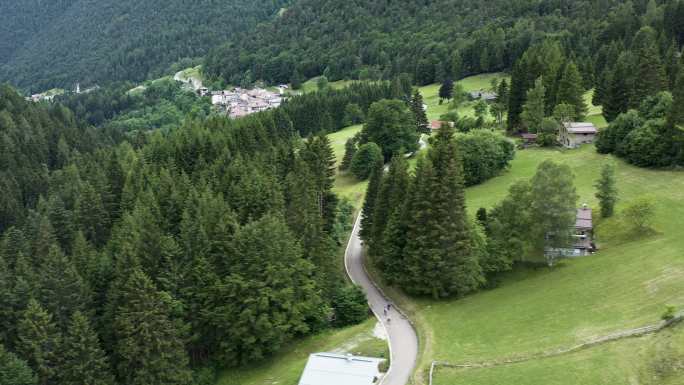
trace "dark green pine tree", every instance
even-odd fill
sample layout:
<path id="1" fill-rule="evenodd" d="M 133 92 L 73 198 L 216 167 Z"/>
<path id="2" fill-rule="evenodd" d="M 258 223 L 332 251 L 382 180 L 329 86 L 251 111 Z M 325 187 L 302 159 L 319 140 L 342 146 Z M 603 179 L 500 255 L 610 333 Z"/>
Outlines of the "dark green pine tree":
<path id="1" fill-rule="evenodd" d="M 287 176 L 285 181 L 286 203 L 285 217 L 291 231 L 297 235 L 299 243 L 302 247 L 304 257 L 317 267 L 314 273 L 318 286 L 324 289 L 326 295 L 331 294 L 333 286 L 337 283 L 337 271 L 329 256 L 334 255 L 332 239 L 324 229 L 324 222 L 320 212 L 317 186 L 306 163 L 299 158 L 295 163 L 294 170 Z"/>
<path id="2" fill-rule="evenodd" d="M 509 85 L 506 79 L 502 79 L 496 91 L 497 93 L 497 103 L 499 103 L 507 107 L 510 93 Z"/>
<path id="3" fill-rule="evenodd" d="M 15 354 L 8 352 L 2 344 L 0 344 L 0 384 L 7 385 L 37 385 L 38 381 L 34 373 L 25 361 L 18 358 Z"/>
<path id="4" fill-rule="evenodd" d="M 395 155 L 390 163 L 389 170 L 385 177 L 382 179 L 381 184 L 375 204 L 373 215 L 371 238 L 369 245 L 371 255 L 378 256 L 377 261 L 381 263 L 384 249 L 383 245 L 384 235 L 387 225 L 395 209 L 403 209 L 405 198 L 409 183 L 408 163 L 403 155 Z"/>
<path id="5" fill-rule="evenodd" d="M 592 97 L 592 104 L 597 106 L 599 105 L 603 105 L 606 98 L 607 90 L 612 80 L 611 76 L 612 74 L 610 70 L 606 68 L 598 77 L 594 91 Z"/>
<path id="6" fill-rule="evenodd" d="M 321 327 L 329 320 L 330 310 L 321 299 L 318 287 L 312 277 L 314 266 L 303 258 L 298 242 L 282 220 L 271 216 L 266 216 L 245 226 L 236 233 L 234 247 L 236 258 L 225 278 L 215 286 L 203 311 L 214 327 L 214 338 L 218 346 L 216 358 L 229 365 L 245 364 L 262 358 L 278 350 L 295 336 L 304 334 Z"/>
<path id="7" fill-rule="evenodd" d="M 666 53 L 665 60 L 665 68 L 668 80 L 668 85 L 669 89 L 674 89 L 678 74 L 680 60 L 679 56 L 680 52 L 677 45 L 674 39 L 668 48 Z"/>
<path id="8" fill-rule="evenodd" d="M 46 309 L 53 315 L 56 322 L 60 327 L 65 328 L 69 320 L 70 315 L 75 311 L 86 311 L 90 302 L 90 292 L 74 265 L 65 254 L 55 246 L 51 248 L 50 252 L 40 270 L 40 292 L 39 297 L 42 303 L 46 304 Z"/>
<path id="9" fill-rule="evenodd" d="M 332 192 L 336 171 L 335 165 L 336 159 L 329 138 L 325 135 L 321 134 L 313 137 L 308 140 L 300 155 L 308 166 L 314 181 L 317 193 L 317 198 L 319 203 L 320 215 L 323 219 L 323 229 L 329 234 L 334 224 L 337 201 L 336 195 Z"/>
<path id="10" fill-rule="evenodd" d="M 135 269 L 120 292 L 120 303 L 113 326 L 116 337 L 115 353 L 117 357 L 118 376 L 121 382 L 133 385 L 184 385 L 190 382 L 191 374 L 188 368 L 188 359 L 181 336 L 181 332 L 170 318 L 171 311 L 168 301 L 155 287 L 151 280 L 140 269 Z"/>
<path id="11" fill-rule="evenodd" d="M 112 221 L 117 220 L 121 214 L 121 202 L 122 194 L 125 182 L 125 177 L 124 172 L 119 161 L 116 149 L 113 149 L 107 161 L 106 168 L 105 170 L 107 181 L 108 194 L 106 194 L 107 199 L 103 203 Z"/>
<path id="12" fill-rule="evenodd" d="M 383 159 L 379 158 L 372 167 L 361 216 L 361 228 L 358 235 L 366 242 L 371 242 L 373 227 L 373 214 L 383 177 L 384 169 Z"/>
<path id="13" fill-rule="evenodd" d="M 559 83 L 557 96 L 556 100 L 557 104 L 565 103 L 574 106 L 575 110 L 575 114 L 574 119 L 579 122 L 585 118 L 587 111 L 587 106 L 584 97 L 585 90 L 584 89 L 582 77 L 576 65 L 572 60 L 565 67 Z"/>
<path id="14" fill-rule="evenodd" d="M 58 372 L 58 367 L 60 355 L 58 350 L 61 342 L 61 336 L 56 326 L 52 321 L 51 315 L 35 300 L 30 300 L 21 320 L 19 321 L 18 330 L 18 339 L 16 349 L 21 358 L 25 360 L 38 376 L 38 384 L 43 385 L 56 383 Z"/>
<path id="15" fill-rule="evenodd" d="M 14 327 L 13 297 L 14 293 L 13 292 L 11 272 L 2 252 L 0 252 L 0 344 L 7 344 L 12 338 L 11 332 Z"/>
<path id="16" fill-rule="evenodd" d="M 7 341 L 10 343 L 8 347 L 15 349 L 16 341 L 18 341 L 18 326 L 19 322 L 22 318 L 30 300 L 37 297 L 38 290 L 37 285 L 38 278 L 28 258 L 20 254 L 16 260 L 11 281 L 12 287 L 10 297 L 4 299 L 12 305 L 7 314 L 12 317 L 7 320 L 8 327 L 5 331 L 8 337 Z"/>
<path id="17" fill-rule="evenodd" d="M 218 277 L 216 273 L 216 267 L 210 263 L 207 259 L 201 256 L 196 256 L 192 264 L 185 275 L 186 280 L 181 292 L 181 298 L 187 309 L 186 314 L 186 319 L 192 331 L 188 343 L 188 349 L 190 356 L 192 362 L 201 362 L 208 359 L 213 346 L 218 342 L 214 340 L 214 329 L 203 312 L 205 305 L 209 301 L 210 289 L 218 283 Z"/>
<path id="18" fill-rule="evenodd" d="M 345 143 L 345 150 L 343 158 L 339 167 L 340 171 L 348 170 L 352 160 L 357 150 L 357 142 L 356 138 L 349 138 Z"/>
<path id="19" fill-rule="evenodd" d="M 507 127 L 509 134 L 519 129 L 522 123 L 521 115 L 526 99 L 526 94 L 528 89 L 529 83 L 528 79 L 529 75 L 523 60 L 518 60 L 515 64 L 512 72 L 510 90 L 508 97 L 508 112 Z"/>
<path id="20" fill-rule="evenodd" d="M 409 180 L 409 188 L 406 195 L 403 200 L 403 204 L 395 207 L 389 219 L 382 237 L 382 251 L 375 256 L 374 260 L 381 269 L 382 274 L 389 284 L 400 284 L 406 275 L 406 262 L 405 251 L 408 229 L 411 218 L 409 202 L 412 196 L 413 188 Z"/>
<path id="21" fill-rule="evenodd" d="M 674 158 L 673 162 L 679 165 L 684 165 L 684 63 L 680 65 L 678 78 L 674 88 L 673 89 L 673 103 L 668 117 L 667 126 L 668 133 L 670 134 L 671 138 L 666 138 L 666 142 L 670 142 L 672 147 L 671 153 Z"/>
<path id="22" fill-rule="evenodd" d="M 610 76 L 610 80 L 607 88 L 603 106 L 603 114 L 607 121 L 612 122 L 621 113 L 627 112 L 632 102 L 634 90 L 633 72 L 634 60 L 633 55 L 628 51 L 622 53 L 618 59 L 616 64 Z"/>
<path id="23" fill-rule="evenodd" d="M 408 265 L 407 289 L 411 292 L 436 298 L 458 295 L 464 295 L 478 289 L 484 282 L 484 275 L 473 249 L 471 230 L 465 204 L 465 193 L 462 166 L 451 129 L 442 129 L 438 134 L 421 172 L 416 171 L 416 183 L 418 194 L 411 199 L 424 199 L 424 202 L 411 202 L 415 208 L 412 212 L 416 219 L 410 226 L 407 245 Z"/>
<path id="24" fill-rule="evenodd" d="M 67 211 L 62 200 L 59 196 L 52 196 L 48 203 L 48 212 L 47 214 L 53 227 L 57 241 L 58 241 L 61 248 L 66 251 L 69 251 L 71 246 L 73 235 L 73 219 L 71 213 Z"/>
<path id="25" fill-rule="evenodd" d="M 452 98 L 453 96 L 454 87 L 454 83 L 452 79 L 448 78 L 442 82 L 442 83 L 439 89 L 439 95 L 440 99 L 448 100 Z"/>
<path id="26" fill-rule="evenodd" d="M 292 89 L 295 90 L 299 90 L 302 86 L 303 81 L 303 77 L 299 70 L 295 68 L 290 79 Z"/>
<path id="27" fill-rule="evenodd" d="M 61 346 L 61 364 L 59 368 L 59 385 L 110 385 L 115 384 L 105 352 L 101 349 L 98 337 L 87 318 L 82 313 L 77 311 L 73 315 Z"/>
<path id="28" fill-rule="evenodd" d="M 43 264 L 44 260 L 50 252 L 51 248 L 57 245 L 54 229 L 48 217 L 41 215 L 37 220 L 37 225 L 34 221 L 34 226 L 30 231 L 32 232 L 26 233 L 33 239 L 30 256 L 33 267 L 37 267 Z"/>
<path id="29" fill-rule="evenodd" d="M 423 98 L 419 90 L 416 90 L 413 95 L 412 100 L 411 98 L 410 108 L 413 113 L 415 119 L 417 132 L 422 133 L 430 133 L 430 128 L 426 113 L 425 111 Z"/>
<path id="30" fill-rule="evenodd" d="M 86 183 L 83 188 L 79 197 L 76 203 L 75 214 L 77 222 L 80 228 L 88 240 L 97 246 L 101 245 L 106 241 L 109 218 L 102 201 L 101 197 L 91 184 Z"/>
<path id="31" fill-rule="evenodd" d="M 637 34 L 634 39 L 633 48 L 636 58 L 636 66 L 634 72 L 638 80 L 635 84 L 634 100 L 631 106 L 636 107 L 646 98 L 666 89 L 668 84 L 667 78 L 658 47 L 658 43 L 656 33 L 651 27 L 643 27 Z"/>

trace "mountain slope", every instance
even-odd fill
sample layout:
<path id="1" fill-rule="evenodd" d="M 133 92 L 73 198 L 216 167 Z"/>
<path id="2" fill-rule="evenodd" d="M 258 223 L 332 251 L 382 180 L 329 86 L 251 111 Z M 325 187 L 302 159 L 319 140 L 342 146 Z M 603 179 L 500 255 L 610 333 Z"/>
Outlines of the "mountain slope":
<path id="1" fill-rule="evenodd" d="M 55 86 L 70 87 L 77 81 L 86 85 L 114 80 L 129 80 L 136 81 L 156 77 L 178 61 L 201 57 L 211 48 L 237 33 L 246 32 L 260 21 L 274 17 L 286 0 L 225 1 L 209 0 L 190 1 L 186 0 L 152 1 L 61 0 L 47 3 L 40 0 L 29 0 L 18 2 L 11 0 L 0 0 L 0 32 L 9 37 L 0 42 L 0 81 L 7 81 L 18 86 L 35 90 L 47 89 Z"/>

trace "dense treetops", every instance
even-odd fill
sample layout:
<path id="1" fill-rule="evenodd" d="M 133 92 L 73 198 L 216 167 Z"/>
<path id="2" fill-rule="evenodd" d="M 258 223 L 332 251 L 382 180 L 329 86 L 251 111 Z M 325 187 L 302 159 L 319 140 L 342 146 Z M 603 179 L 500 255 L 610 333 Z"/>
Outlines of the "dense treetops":
<path id="1" fill-rule="evenodd" d="M 280 18 L 264 24 L 247 39 L 233 39 L 210 53 L 205 63 L 208 74 L 239 84 L 245 77 L 273 82 L 289 82 L 295 74 L 310 78 L 324 73 L 331 81 L 345 78 L 362 79 L 390 78 L 404 72 L 409 73 L 420 85 L 460 78 L 468 74 L 497 71 L 512 67 L 515 60 L 532 44 L 547 36 L 556 36 L 583 58 L 591 57 L 601 42 L 621 33 L 621 26 L 602 22 L 620 1 L 595 2 L 582 0 L 568 1 L 490 1 L 483 3 L 461 0 L 441 0 L 417 3 L 409 1 L 356 1 L 352 2 L 300 0 L 290 5 Z M 639 13 L 644 11 L 646 2 L 638 1 Z M 670 29 L 680 31 L 681 26 L 674 26 Z"/>
<path id="2" fill-rule="evenodd" d="M 292 120 L 284 108 L 233 120 L 218 116 L 188 121 L 166 134 L 159 130 L 144 135 L 134 147 L 127 142 L 106 146 L 110 139 L 100 130 L 82 127 L 65 106 L 29 103 L 7 87 L 0 98 L 0 133 L 9 151 L 2 151 L 2 219 L 0 241 L 0 342 L 10 353 L 0 356 L 0 365 L 10 367 L 19 382 L 36 377 L 40 384 L 73 383 L 77 373 L 99 384 L 191 384 L 191 368 L 215 362 L 224 367 L 267 357 L 292 339 L 334 325 L 348 325 L 366 317 L 364 296 L 345 286 L 337 250 L 349 229 L 351 209 L 331 192 L 335 158 L 326 136 L 315 135 L 302 141 Z M 325 105 L 324 113 L 332 115 L 335 104 Z M 289 111 L 300 111 L 294 102 Z M 307 103 L 304 96 L 295 103 Z"/>
<path id="3" fill-rule="evenodd" d="M 57 86 L 70 89 L 77 81 L 83 85 L 102 84 L 112 80 L 140 81 L 159 77 L 172 71 L 185 68 L 193 64 L 211 48 L 230 38 L 238 40 L 262 21 L 274 18 L 279 10 L 288 1 L 280 0 L 220 1 L 206 0 L 190 2 L 178 0 L 168 1 L 139 1 L 127 0 L 112 2 L 108 1 L 62 0 L 46 3 L 39 0 L 16 1 L 4 0 L 0 2 L 0 33 L 3 37 L 0 47 L 0 82 L 10 82 L 28 90 L 41 91 Z"/>

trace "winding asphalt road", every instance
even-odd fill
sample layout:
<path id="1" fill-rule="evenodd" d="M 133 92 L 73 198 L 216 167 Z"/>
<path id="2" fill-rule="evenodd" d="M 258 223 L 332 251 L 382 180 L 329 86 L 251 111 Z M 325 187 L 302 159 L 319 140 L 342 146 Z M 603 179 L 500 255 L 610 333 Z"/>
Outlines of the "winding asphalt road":
<path id="1" fill-rule="evenodd" d="M 347 272 L 353 282 L 364 290 L 367 296 L 370 308 L 386 329 L 390 348 L 391 364 L 388 372 L 382 381 L 380 385 L 404 385 L 408 384 L 417 360 L 418 348 L 418 342 L 416 333 L 410 322 L 406 319 L 392 306 L 388 316 L 384 316 L 384 309 L 389 301 L 374 284 L 365 270 L 363 262 L 364 254 L 361 240 L 359 234 L 361 214 L 356 220 L 345 254 L 345 264 Z"/>

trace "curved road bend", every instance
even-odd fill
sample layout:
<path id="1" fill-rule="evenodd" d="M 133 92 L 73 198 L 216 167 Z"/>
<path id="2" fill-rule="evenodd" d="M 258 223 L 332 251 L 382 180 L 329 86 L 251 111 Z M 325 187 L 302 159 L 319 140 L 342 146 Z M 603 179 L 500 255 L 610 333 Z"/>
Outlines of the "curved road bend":
<path id="1" fill-rule="evenodd" d="M 381 383 L 383 385 L 404 385 L 408 384 L 417 359 L 418 349 L 418 342 L 416 333 L 409 321 L 401 316 L 393 306 L 388 316 L 392 319 L 388 322 L 383 310 L 389 301 L 374 285 L 364 269 L 363 260 L 363 247 L 358 234 L 360 226 L 360 214 L 356 220 L 345 254 L 345 264 L 348 274 L 354 283 L 360 286 L 365 292 L 371 309 L 378 319 L 380 319 L 387 332 L 391 356 L 391 367 Z"/>

